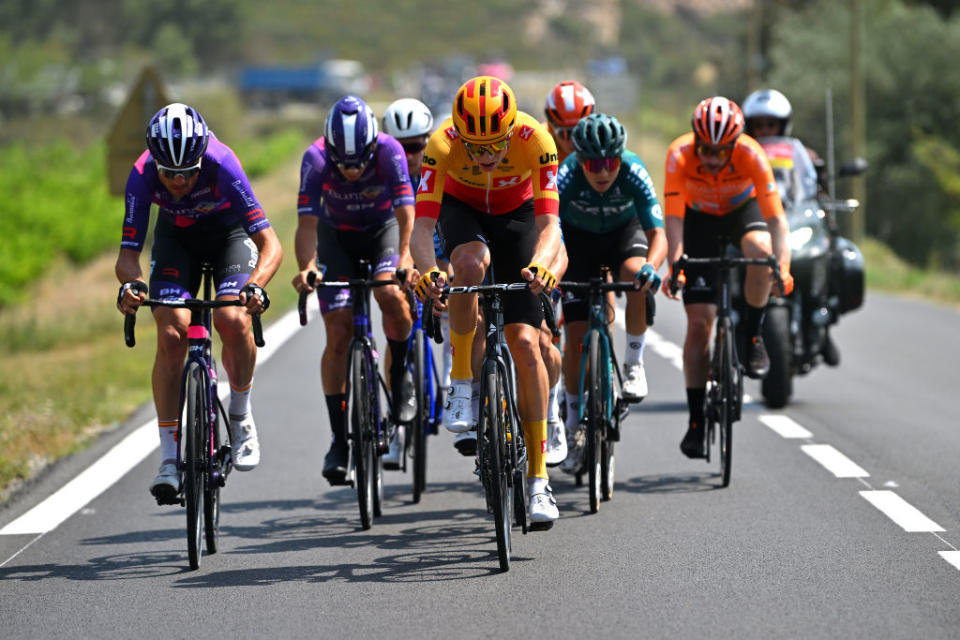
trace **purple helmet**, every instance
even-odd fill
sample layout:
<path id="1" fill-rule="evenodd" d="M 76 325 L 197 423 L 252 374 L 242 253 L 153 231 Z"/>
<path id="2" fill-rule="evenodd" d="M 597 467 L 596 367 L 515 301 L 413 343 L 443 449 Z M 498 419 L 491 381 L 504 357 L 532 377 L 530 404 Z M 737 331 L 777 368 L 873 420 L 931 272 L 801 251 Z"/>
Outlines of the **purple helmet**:
<path id="1" fill-rule="evenodd" d="M 209 140 L 209 131 L 203 118 L 194 108 L 180 103 L 172 103 L 160 109 L 151 119 L 146 131 L 146 141 L 147 147 L 156 163 L 171 168 L 189 167 L 198 164 L 206 150 Z"/>
<path id="2" fill-rule="evenodd" d="M 329 151 L 335 162 L 347 168 L 358 168 L 368 163 L 375 153 L 378 133 L 378 122 L 372 110 L 361 98 L 351 95 L 347 95 L 340 99 L 332 108 L 327 118 L 325 126 L 325 147 Z"/>

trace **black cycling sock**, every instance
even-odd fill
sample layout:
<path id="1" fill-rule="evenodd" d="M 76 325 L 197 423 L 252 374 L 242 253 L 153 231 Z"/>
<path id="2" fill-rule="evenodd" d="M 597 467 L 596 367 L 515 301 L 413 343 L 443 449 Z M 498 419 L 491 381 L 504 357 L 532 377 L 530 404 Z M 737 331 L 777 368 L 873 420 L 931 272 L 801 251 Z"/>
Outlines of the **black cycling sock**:
<path id="1" fill-rule="evenodd" d="M 704 413 L 705 387 L 698 388 L 686 388 L 688 407 L 691 423 L 695 423 L 699 425 L 703 425 Z"/>
<path id="2" fill-rule="evenodd" d="M 331 430 L 333 437 L 333 443 L 338 444 L 346 444 L 346 435 L 345 416 L 343 408 L 346 396 L 345 394 L 334 394 L 330 395 L 325 395 L 329 418 L 330 418 Z"/>
<path id="3" fill-rule="evenodd" d="M 765 307 L 757 307 L 747 304 L 744 322 L 745 335 L 749 338 L 758 337 L 760 334 L 765 311 Z"/>
<path id="4" fill-rule="evenodd" d="M 387 339 L 391 355 L 390 377 L 391 387 L 392 391 L 398 389 L 405 367 L 405 361 L 408 345 L 407 340 L 397 341 L 398 340 Z"/>

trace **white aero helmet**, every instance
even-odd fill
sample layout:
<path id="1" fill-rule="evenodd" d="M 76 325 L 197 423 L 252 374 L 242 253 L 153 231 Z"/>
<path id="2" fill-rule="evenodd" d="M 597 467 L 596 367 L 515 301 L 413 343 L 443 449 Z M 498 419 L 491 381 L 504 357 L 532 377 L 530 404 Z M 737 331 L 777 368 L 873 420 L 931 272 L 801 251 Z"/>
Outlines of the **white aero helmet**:
<path id="1" fill-rule="evenodd" d="M 383 117 L 383 131 L 395 138 L 409 138 L 428 135 L 432 132 L 434 120 L 429 108 L 419 100 L 412 98 L 403 98 L 395 101 L 388 106 Z"/>
<path id="2" fill-rule="evenodd" d="M 752 93 L 744 100 L 742 108 L 748 131 L 750 134 L 750 122 L 751 118 L 765 117 L 774 118 L 781 121 L 781 135 L 786 136 L 790 135 L 792 124 L 791 120 L 792 112 L 791 104 L 784 94 L 774 89 L 762 89 Z"/>

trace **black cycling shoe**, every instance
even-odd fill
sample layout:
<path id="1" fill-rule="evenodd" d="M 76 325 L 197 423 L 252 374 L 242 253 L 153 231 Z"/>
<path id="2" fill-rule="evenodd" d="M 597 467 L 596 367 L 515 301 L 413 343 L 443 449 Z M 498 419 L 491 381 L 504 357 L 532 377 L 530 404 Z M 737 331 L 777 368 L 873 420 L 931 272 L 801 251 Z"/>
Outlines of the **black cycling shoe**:
<path id="1" fill-rule="evenodd" d="M 824 362 L 831 367 L 835 367 L 839 365 L 840 361 L 840 354 L 835 344 L 827 332 L 821 352 Z"/>
<path id="2" fill-rule="evenodd" d="M 324 459 L 322 474 L 331 486 L 345 485 L 349 484 L 347 480 L 347 470 L 349 455 L 349 449 L 347 443 L 338 443 L 334 442 L 331 446 Z"/>
<path id="3" fill-rule="evenodd" d="M 702 427 L 693 422 L 690 422 L 686 433 L 680 445 L 682 453 L 689 458 L 694 459 L 702 459 L 706 458 L 706 453 L 704 449 L 705 442 Z"/>
<path id="4" fill-rule="evenodd" d="M 749 377 L 755 379 L 761 379 L 765 377 L 769 371 L 770 367 L 770 359 L 761 336 L 757 336 L 748 340 L 745 374 Z"/>

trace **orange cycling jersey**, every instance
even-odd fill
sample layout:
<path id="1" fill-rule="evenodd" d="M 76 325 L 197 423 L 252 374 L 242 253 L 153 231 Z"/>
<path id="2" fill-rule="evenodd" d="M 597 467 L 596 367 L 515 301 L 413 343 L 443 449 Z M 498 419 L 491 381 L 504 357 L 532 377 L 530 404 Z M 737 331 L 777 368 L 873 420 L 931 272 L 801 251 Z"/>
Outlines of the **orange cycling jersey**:
<path id="1" fill-rule="evenodd" d="M 416 217 L 438 218 L 443 194 L 446 193 L 485 213 L 496 215 L 508 213 L 532 198 L 536 215 L 547 214 L 558 215 L 559 200 L 556 182 L 558 167 L 556 146 L 548 131 L 531 116 L 519 111 L 507 152 L 500 164 L 491 172 L 484 172 L 467 152 L 449 117 L 432 135 L 425 150 L 416 202 Z"/>
<path id="2" fill-rule="evenodd" d="M 664 215 L 684 218 L 686 208 L 713 215 L 722 216 L 738 208 L 753 198 L 757 198 L 764 220 L 783 214 L 783 208 L 770 164 L 762 147 L 752 138 L 746 135 L 739 135 L 727 164 L 715 175 L 704 171 L 694 149 L 694 134 L 690 132 L 674 140 L 667 151 L 664 197 Z"/>

